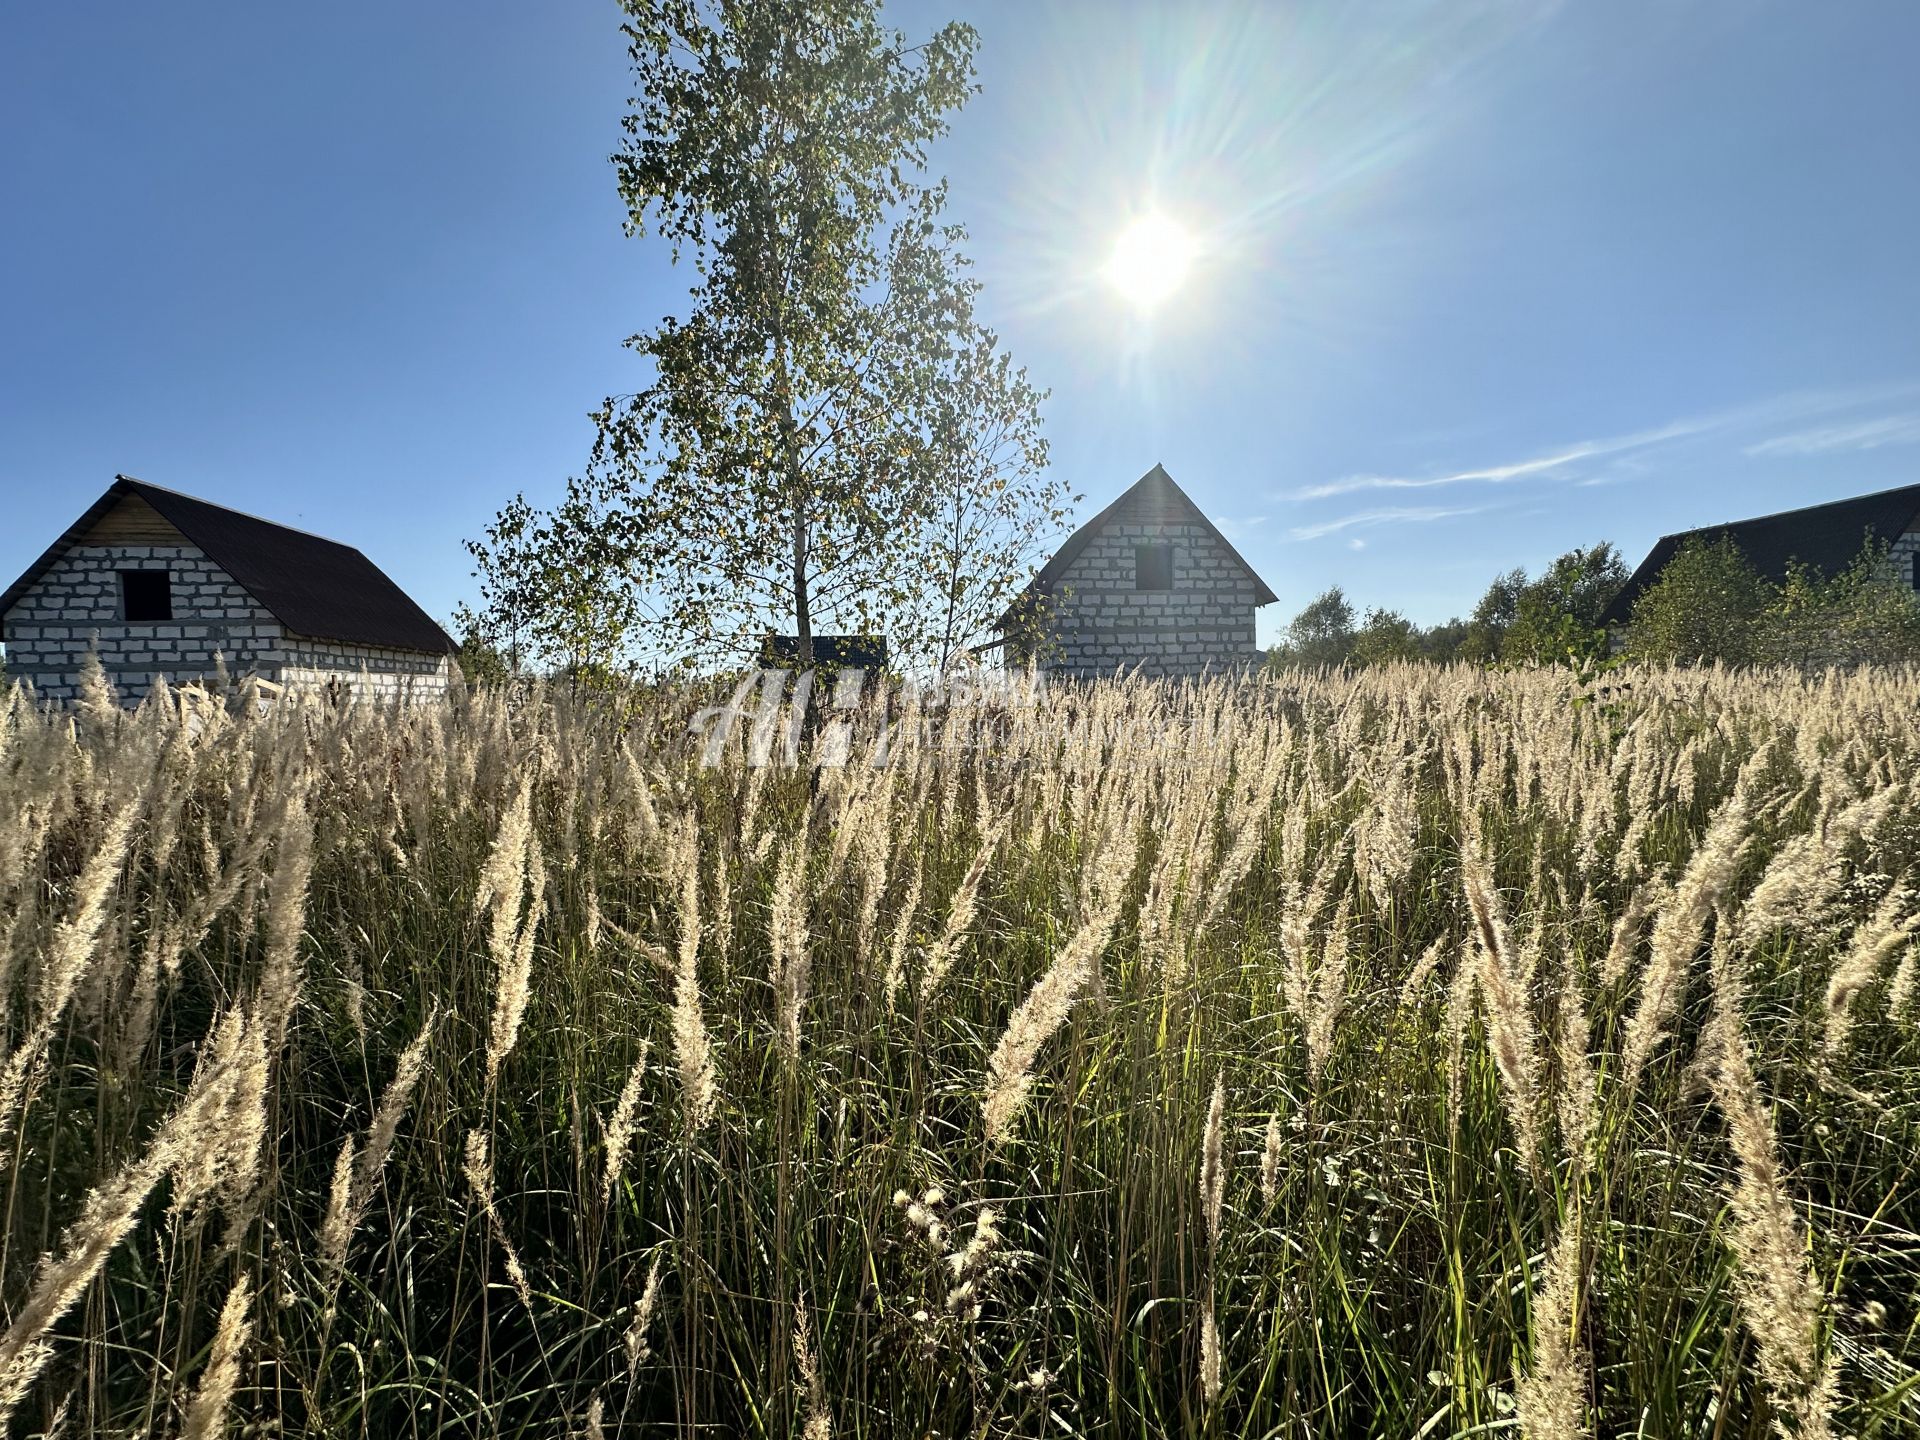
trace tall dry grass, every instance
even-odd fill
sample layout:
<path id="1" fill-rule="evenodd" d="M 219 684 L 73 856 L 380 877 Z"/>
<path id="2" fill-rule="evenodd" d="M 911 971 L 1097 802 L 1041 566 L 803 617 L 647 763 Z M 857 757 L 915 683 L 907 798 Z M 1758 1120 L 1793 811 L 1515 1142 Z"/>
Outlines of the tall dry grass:
<path id="1" fill-rule="evenodd" d="M 1058 689 L 1035 709 L 964 714 L 899 694 L 822 737 L 853 763 L 756 769 L 746 732 L 711 747 L 687 722 L 715 697 L 696 686 L 591 706 L 535 690 L 401 710 L 300 706 L 248 688 L 163 690 L 128 715 L 101 674 L 72 714 L 0 693 L 0 1403 L 12 1432 L 120 1435 L 1423 1435 L 1899 1436 L 1920 1433 L 1917 1000 L 1920 678 L 1629 671 L 1584 694 L 1563 674 L 1407 668 L 1202 685 L 1127 683 Z"/>

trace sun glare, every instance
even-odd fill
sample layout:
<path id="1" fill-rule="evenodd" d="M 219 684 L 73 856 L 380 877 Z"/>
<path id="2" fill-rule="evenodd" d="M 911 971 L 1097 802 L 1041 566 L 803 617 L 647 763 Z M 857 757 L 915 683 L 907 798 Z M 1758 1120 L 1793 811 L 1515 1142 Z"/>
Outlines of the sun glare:
<path id="1" fill-rule="evenodd" d="M 1131 303 L 1142 310 L 1151 309 L 1178 289 L 1191 269 L 1196 247 L 1190 234 L 1177 223 L 1161 215 L 1151 213 L 1134 220 L 1119 237 L 1106 268 L 1107 279 Z"/>

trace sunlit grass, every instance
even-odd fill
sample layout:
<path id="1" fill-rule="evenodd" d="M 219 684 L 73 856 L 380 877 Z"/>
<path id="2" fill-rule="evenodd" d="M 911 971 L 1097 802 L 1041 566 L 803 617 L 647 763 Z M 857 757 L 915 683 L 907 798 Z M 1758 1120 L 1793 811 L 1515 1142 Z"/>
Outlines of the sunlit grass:
<path id="1" fill-rule="evenodd" d="M 1920 1273 L 1911 1173 L 1920 1140 L 1911 943 L 1860 948 L 1911 919 L 1920 680 L 1638 672 L 1603 697 L 1575 694 L 1562 674 L 1409 669 L 1198 688 L 1132 683 L 1059 693 L 1034 712 L 944 720 L 924 745 L 897 727 L 892 764 L 819 771 L 700 766 L 684 725 L 704 695 L 640 694 L 621 706 L 481 693 L 441 708 L 343 711 L 168 697 L 123 718 L 99 696 L 75 718 L 34 713 L 16 691 L 0 723 L 0 951 L 6 1007 L 3 1397 L 18 1433 L 170 1434 L 221 1399 L 219 1353 L 238 1355 L 223 1419 L 322 1435 L 749 1434 L 1462 1435 L 1515 1426 L 1537 1435 L 1909 1435 L 1920 1422 L 1912 1298 Z M 123 1176 L 146 1179 L 123 1237 L 100 1232 L 101 1194 Z M 49 1318 L 48 1280 L 99 1242 L 98 1265 Z M 1647 1004 L 1650 956 L 1680 946 L 1672 1007 Z M 1201 1354 L 1209 1306 L 1220 1344 L 1217 1399 Z M 1865 974 L 1837 1019 L 1830 978 Z M 1205 1159 L 1217 1083 L 1219 1166 Z"/>

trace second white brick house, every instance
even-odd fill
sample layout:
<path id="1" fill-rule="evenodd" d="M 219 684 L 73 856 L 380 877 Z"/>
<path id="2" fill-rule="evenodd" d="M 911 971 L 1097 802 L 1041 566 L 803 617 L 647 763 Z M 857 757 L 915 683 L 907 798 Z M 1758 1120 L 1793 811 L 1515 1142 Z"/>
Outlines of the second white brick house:
<path id="1" fill-rule="evenodd" d="M 1190 676 L 1244 669 L 1260 660 L 1255 638 L 1255 610 L 1277 598 L 1213 524 L 1159 464 L 1070 536 L 998 622 L 1010 664 L 1032 664 L 1064 676 L 1098 678 L 1136 669 L 1149 676 Z"/>
<path id="2" fill-rule="evenodd" d="M 1 597 L 0 638 L 6 645 L 7 676 L 30 683 L 40 698 L 64 702 L 75 698 L 86 653 L 91 646 L 125 701 L 143 698 L 159 674 L 176 683 L 212 674 L 217 652 L 234 678 L 250 673 L 282 684 L 388 697 L 432 698 L 446 693 L 455 645 L 437 623 L 357 549 L 122 475 Z"/>

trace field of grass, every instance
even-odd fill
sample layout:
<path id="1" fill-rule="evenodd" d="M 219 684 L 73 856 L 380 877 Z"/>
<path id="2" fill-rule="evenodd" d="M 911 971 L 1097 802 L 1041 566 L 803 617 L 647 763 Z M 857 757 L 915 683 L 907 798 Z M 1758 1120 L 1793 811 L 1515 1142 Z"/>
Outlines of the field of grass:
<path id="1" fill-rule="evenodd" d="M 17 1435 L 726 1436 L 1907 1436 L 1920 1433 L 1920 1044 L 1915 1039 L 1920 677 L 1624 671 L 1605 695 L 1578 694 L 1564 674 L 1406 668 L 1201 688 L 1136 683 L 1054 692 L 1033 708 L 986 712 L 894 703 L 885 765 L 869 764 L 882 715 L 860 714 L 847 766 L 749 766 L 750 726 L 709 766 L 686 723 L 712 695 L 655 696 L 624 712 L 537 693 L 391 712 L 163 695 L 125 716 L 103 696 L 57 717 L 0 696 L 0 1409 Z"/>

